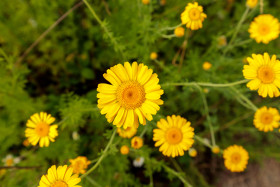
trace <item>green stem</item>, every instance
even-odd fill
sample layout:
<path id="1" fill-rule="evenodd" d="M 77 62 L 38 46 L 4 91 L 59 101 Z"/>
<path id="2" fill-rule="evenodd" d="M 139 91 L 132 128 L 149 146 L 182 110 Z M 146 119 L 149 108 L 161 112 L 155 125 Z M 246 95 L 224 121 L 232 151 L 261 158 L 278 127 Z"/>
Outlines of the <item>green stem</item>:
<path id="1" fill-rule="evenodd" d="M 163 34 L 161 34 L 161 37 L 168 39 L 170 39 L 176 37 L 178 37 L 174 34 L 169 35 Z"/>
<path id="2" fill-rule="evenodd" d="M 81 176 L 80 178 L 84 178 L 85 177 L 95 170 L 99 165 L 106 155 L 106 154 L 110 147 L 112 143 L 116 133 L 116 129 L 115 129 L 111 136 L 111 137 L 105 149 L 102 153 L 102 154 L 99 158 L 98 160 L 93 167 L 89 169 L 86 173 Z"/>
<path id="3" fill-rule="evenodd" d="M 147 126 L 149 125 L 145 125 L 144 129 L 143 130 L 140 135 L 140 136 L 142 139 L 147 130 Z"/>
<path id="4" fill-rule="evenodd" d="M 173 27 L 167 27 L 159 29 L 160 31 L 173 30 L 177 28 L 178 27 L 182 26 L 183 24 L 182 23 L 178 25 Z"/>
<path id="5" fill-rule="evenodd" d="M 91 178 L 87 176 L 86 178 L 93 186 L 97 187 L 101 187 L 101 185 L 99 185 L 96 181 Z"/>
<path id="6" fill-rule="evenodd" d="M 244 101 L 248 104 L 253 111 L 259 110 L 258 109 L 258 107 L 257 107 L 246 97 L 240 92 L 235 88 L 233 87 L 230 88 Z"/>
<path id="7" fill-rule="evenodd" d="M 183 176 L 182 178 L 182 175 L 169 167 L 163 164 L 164 165 L 162 165 L 165 170 L 170 173 L 179 178 L 181 181 L 182 182 L 186 185 L 184 186 L 191 187 L 193 186 L 187 181 L 186 180 Z"/>
<path id="8" fill-rule="evenodd" d="M 209 147 L 211 150 L 213 147 L 213 146 L 204 141 L 200 136 L 196 135 L 195 134 L 194 139 L 195 139 L 207 147 Z"/>

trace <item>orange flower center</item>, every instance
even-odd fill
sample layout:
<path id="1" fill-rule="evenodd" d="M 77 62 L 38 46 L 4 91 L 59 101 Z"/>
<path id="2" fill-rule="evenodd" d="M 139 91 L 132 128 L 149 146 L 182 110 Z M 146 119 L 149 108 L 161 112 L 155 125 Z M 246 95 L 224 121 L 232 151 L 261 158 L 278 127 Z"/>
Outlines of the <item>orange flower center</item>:
<path id="1" fill-rule="evenodd" d="M 238 164 L 241 160 L 241 155 L 238 153 L 236 152 L 232 154 L 231 157 L 231 162 L 234 164 Z"/>
<path id="2" fill-rule="evenodd" d="M 11 158 L 6 160 L 6 165 L 8 166 L 12 166 L 14 162 L 13 159 L 14 158 Z"/>
<path id="3" fill-rule="evenodd" d="M 183 137 L 181 130 L 177 128 L 174 127 L 169 129 L 166 132 L 166 133 L 165 137 L 168 143 L 171 144 L 176 144 L 180 143 Z"/>
<path id="4" fill-rule="evenodd" d="M 264 112 L 261 116 L 260 120 L 262 123 L 266 125 L 271 124 L 271 123 L 273 120 L 273 114 L 272 114 L 268 112 Z"/>
<path id="5" fill-rule="evenodd" d="M 57 181 L 53 184 L 52 185 L 51 187 L 68 187 L 68 184 L 64 183 L 66 182 L 61 181 Z"/>
<path id="6" fill-rule="evenodd" d="M 192 8 L 189 12 L 189 16 L 191 20 L 196 20 L 200 19 L 200 11 L 196 8 Z"/>
<path id="7" fill-rule="evenodd" d="M 43 137 L 48 136 L 49 132 L 49 128 L 50 128 L 48 124 L 44 122 L 40 122 L 36 125 L 35 132 L 36 132 L 38 136 Z"/>
<path id="8" fill-rule="evenodd" d="M 128 81 L 123 83 L 118 87 L 117 92 L 117 100 L 120 104 L 120 105 L 126 109 L 134 109 L 139 107 L 144 103 L 145 99 L 145 92 L 144 87 L 137 82 L 135 81 Z"/>
<path id="9" fill-rule="evenodd" d="M 258 30 L 261 35 L 265 35 L 269 34 L 270 30 L 270 28 L 267 24 L 263 23 L 259 26 L 259 29 Z"/>
<path id="10" fill-rule="evenodd" d="M 257 74 L 258 78 L 264 83 L 267 84 L 272 83 L 275 79 L 275 75 L 273 69 L 267 66 L 263 66 L 259 68 Z"/>

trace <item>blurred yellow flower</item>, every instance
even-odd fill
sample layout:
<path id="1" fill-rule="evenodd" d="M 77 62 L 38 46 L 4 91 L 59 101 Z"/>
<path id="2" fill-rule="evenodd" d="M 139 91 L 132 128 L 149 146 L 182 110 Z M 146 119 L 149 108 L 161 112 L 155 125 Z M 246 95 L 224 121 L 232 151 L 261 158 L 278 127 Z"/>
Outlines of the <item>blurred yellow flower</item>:
<path id="1" fill-rule="evenodd" d="M 197 150 L 193 148 L 190 148 L 188 152 L 190 157 L 196 157 L 197 155 Z"/>
<path id="2" fill-rule="evenodd" d="M 131 147 L 135 149 L 140 149 L 143 145 L 143 139 L 141 137 L 135 136 L 136 137 L 132 138 L 131 143 Z"/>
<path id="3" fill-rule="evenodd" d="M 166 6 L 166 0 L 160 0 L 160 5 L 164 6 L 165 4 Z"/>
<path id="4" fill-rule="evenodd" d="M 246 3 L 247 6 L 252 9 L 257 6 L 258 2 L 258 0 L 247 0 Z"/>
<path id="5" fill-rule="evenodd" d="M 158 58 L 158 54 L 156 52 L 152 52 L 150 55 L 150 59 L 152 60 L 156 60 Z"/>
<path id="6" fill-rule="evenodd" d="M 185 32 L 185 29 L 182 27 L 178 27 L 174 30 L 174 34 L 178 37 L 180 37 L 184 36 Z"/>
<path id="7" fill-rule="evenodd" d="M 261 131 L 267 132 L 269 131 L 273 131 L 274 129 L 279 127 L 280 116 L 278 110 L 275 108 L 268 108 L 265 106 L 257 110 L 254 116 L 254 126 Z"/>
<path id="8" fill-rule="evenodd" d="M 209 62 L 204 62 L 202 66 L 205 71 L 206 69 L 206 71 L 210 69 L 212 66 L 213 65 Z"/>
<path id="9" fill-rule="evenodd" d="M 5 169 L 0 169 L 0 178 L 5 175 L 5 174 L 7 170 Z"/>
<path id="10" fill-rule="evenodd" d="M 253 54 L 252 53 L 252 58 L 248 56 L 247 60 L 249 63 L 249 65 L 244 65 L 243 72 L 245 79 L 247 79 L 251 80 L 251 81 L 247 83 L 247 87 L 252 90 L 258 90 L 258 94 L 263 97 L 275 97 L 279 96 L 280 80 L 280 64 L 279 60 L 276 60 L 276 55 L 274 55 L 270 58 L 268 54 L 269 53 L 264 53 L 264 55 L 258 54 L 259 55 Z"/>
<path id="11" fill-rule="evenodd" d="M 269 14 L 264 14 L 256 17 L 253 22 L 252 21 L 249 28 L 250 38 L 251 38 L 255 39 L 257 43 L 263 42 L 261 43 L 267 44 L 272 40 L 278 38 L 280 30 L 279 22 L 278 19 Z"/>
<path id="12" fill-rule="evenodd" d="M 37 113 L 31 116 L 26 125 L 28 127 L 25 131 L 25 135 L 28 139 L 28 140 L 34 147 L 39 141 L 39 146 L 42 147 L 48 147 L 50 141 L 53 142 L 55 141 L 55 137 L 59 136 L 57 130 L 58 126 L 56 125 L 49 125 L 52 124 L 55 120 L 55 118 L 51 116 L 51 115 L 44 112 L 40 112 L 40 113 L 41 114 Z"/>
<path id="13" fill-rule="evenodd" d="M 132 65 L 125 61 L 124 66 L 120 64 L 114 66 L 107 70 L 108 72 L 103 74 L 104 78 L 112 84 L 107 84 L 103 83 L 99 84 L 97 90 L 99 93 L 97 94 L 98 102 L 98 107 L 101 111 L 101 114 L 106 114 L 105 118 L 106 117 L 109 123 L 114 122 L 112 123 L 118 127 L 122 127 L 125 129 L 132 126 L 138 127 L 139 122 L 144 125 L 146 124 L 146 118 L 149 122 L 153 119 L 152 115 L 155 115 L 160 108 L 159 105 L 163 105 L 163 101 L 160 98 L 164 92 L 161 87 L 158 83 L 159 81 L 158 76 L 155 72 L 154 74 L 152 69 L 148 69 L 147 65 L 135 63 L 134 61 Z"/>
<path id="14" fill-rule="evenodd" d="M 150 0 L 142 0 L 142 3 L 146 5 L 150 3 Z"/>
<path id="15" fill-rule="evenodd" d="M 56 167 L 54 164 L 52 167 L 48 169 L 48 174 L 42 176 L 38 187 L 81 187 L 80 185 L 76 185 L 82 180 L 78 177 L 78 174 L 71 175 L 73 174 L 73 168 L 71 167 L 67 167 L 67 165 Z"/>
<path id="16" fill-rule="evenodd" d="M 219 146 L 216 145 L 212 147 L 212 151 L 214 154 L 218 154 L 220 151 L 220 150 Z"/>
<path id="17" fill-rule="evenodd" d="M 26 139 L 23 141 L 23 145 L 26 147 L 28 147 L 30 145 L 30 141 L 29 143 L 28 139 Z"/>
<path id="18" fill-rule="evenodd" d="M 69 162 L 72 164 L 69 166 L 73 168 L 73 173 L 78 174 L 83 174 L 85 173 L 87 168 L 88 168 L 88 166 L 91 162 L 86 158 L 88 157 L 82 156 L 78 156 L 77 158 L 73 159 L 69 159 Z"/>
<path id="19" fill-rule="evenodd" d="M 123 138 L 129 138 L 133 137 L 136 133 L 137 132 L 137 128 L 136 128 L 134 126 L 128 127 L 125 129 L 121 128 L 123 127 L 117 128 L 117 132 L 119 135 L 120 136 Z"/>
<path id="20" fill-rule="evenodd" d="M 182 24 L 186 24 L 186 27 L 191 29 L 192 30 L 197 30 L 200 28 L 202 28 L 202 23 L 207 16 L 204 12 L 203 14 L 203 7 L 198 5 L 198 3 L 196 2 L 192 3 L 188 3 L 188 4 L 185 8 L 184 12 L 181 14 L 181 18 Z"/>
<path id="21" fill-rule="evenodd" d="M 170 157 L 182 156 L 184 155 L 184 151 L 186 151 L 193 145 L 194 141 L 193 139 L 194 135 L 194 129 L 190 126 L 191 124 L 190 122 L 180 116 L 177 116 L 173 115 L 171 116 L 167 116 L 167 120 L 163 119 L 157 122 L 157 125 L 158 129 L 154 129 L 153 132 L 153 139 L 156 143 L 155 142 L 155 147 L 159 147 L 160 145 L 159 151 L 163 153 L 163 155 Z"/>
<path id="22" fill-rule="evenodd" d="M 223 47 L 227 45 L 227 40 L 225 36 L 223 35 L 219 37 L 218 38 L 218 47 Z"/>
<path id="23" fill-rule="evenodd" d="M 123 145 L 120 149 L 121 154 L 126 155 L 129 153 L 129 147 L 125 145 Z"/>
<path id="24" fill-rule="evenodd" d="M 241 172 L 245 170 L 247 166 L 248 162 L 249 156 L 248 152 L 241 146 L 235 145 L 231 146 L 230 146 L 224 150 L 223 155 L 225 167 L 232 172 Z"/>

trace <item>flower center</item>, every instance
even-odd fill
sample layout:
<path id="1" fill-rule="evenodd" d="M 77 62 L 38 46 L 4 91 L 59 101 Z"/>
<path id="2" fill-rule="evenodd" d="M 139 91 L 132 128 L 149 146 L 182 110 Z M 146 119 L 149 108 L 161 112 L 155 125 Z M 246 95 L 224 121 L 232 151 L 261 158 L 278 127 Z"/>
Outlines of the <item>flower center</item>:
<path id="1" fill-rule="evenodd" d="M 200 19 L 200 11 L 196 8 L 192 8 L 189 12 L 189 16 L 191 20 L 196 20 Z"/>
<path id="2" fill-rule="evenodd" d="M 64 183 L 66 182 L 61 181 L 57 181 L 53 184 L 52 185 L 51 187 L 68 187 L 68 184 Z"/>
<path id="3" fill-rule="evenodd" d="M 127 132 L 131 130 L 131 127 L 127 127 L 127 128 L 123 130 L 126 132 Z"/>
<path id="4" fill-rule="evenodd" d="M 176 144 L 180 143 L 183 137 L 181 130 L 177 128 L 171 128 L 166 131 L 166 135 L 165 137 L 168 143 L 171 144 Z"/>
<path id="5" fill-rule="evenodd" d="M 240 154 L 236 152 L 237 153 L 233 153 L 231 156 L 231 162 L 234 164 L 238 164 L 241 160 L 241 155 Z"/>
<path id="6" fill-rule="evenodd" d="M 273 115 L 272 114 L 268 112 L 264 112 L 261 116 L 260 120 L 262 123 L 266 125 L 271 124 L 271 123 L 273 120 Z"/>
<path id="7" fill-rule="evenodd" d="M 47 123 L 43 122 L 39 122 L 36 127 L 35 129 L 35 133 L 36 132 L 38 136 L 43 137 L 47 136 L 49 133 L 49 125 Z"/>
<path id="8" fill-rule="evenodd" d="M 8 166 L 12 166 L 14 162 L 12 158 L 6 160 L 6 165 Z"/>
<path id="9" fill-rule="evenodd" d="M 257 74 L 258 78 L 264 83 L 267 84 L 271 83 L 275 80 L 275 76 L 274 72 L 272 68 L 265 66 L 263 66 L 259 68 Z"/>
<path id="10" fill-rule="evenodd" d="M 122 83 L 118 88 L 116 94 L 117 100 L 120 104 L 120 105 L 126 109 L 134 109 L 140 107 L 145 100 L 145 92 L 144 87 L 139 84 L 138 82 L 134 81 L 129 81 Z"/>
<path id="11" fill-rule="evenodd" d="M 258 30 L 261 35 L 266 35 L 270 32 L 270 28 L 267 24 L 263 23 L 259 26 L 259 29 Z"/>

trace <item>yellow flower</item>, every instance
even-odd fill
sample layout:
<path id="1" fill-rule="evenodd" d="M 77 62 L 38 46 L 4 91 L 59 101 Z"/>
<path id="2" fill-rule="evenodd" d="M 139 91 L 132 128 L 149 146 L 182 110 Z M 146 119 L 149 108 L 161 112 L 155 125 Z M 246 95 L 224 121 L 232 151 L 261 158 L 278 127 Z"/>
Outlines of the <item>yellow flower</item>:
<path id="1" fill-rule="evenodd" d="M 190 148 L 188 152 L 189 152 L 189 156 L 194 157 L 198 156 L 197 155 L 197 150 L 193 148 Z"/>
<path id="2" fill-rule="evenodd" d="M 76 185 L 82 180 L 78 177 L 78 174 L 71 175 L 73 174 L 73 168 L 71 167 L 67 167 L 67 165 L 56 167 L 54 164 L 52 167 L 48 169 L 48 174 L 42 176 L 38 187 L 81 187 L 80 185 Z"/>
<path id="3" fill-rule="evenodd" d="M 142 0 L 142 3 L 146 5 L 150 3 L 150 0 Z"/>
<path id="4" fill-rule="evenodd" d="M 185 29 L 182 27 L 178 27 L 174 30 L 174 34 L 178 37 L 180 37 L 184 36 L 185 32 Z"/>
<path id="5" fill-rule="evenodd" d="M 257 3 L 258 5 L 258 0 L 247 0 L 246 3 L 247 6 L 252 9 L 255 7 L 256 7 Z"/>
<path id="6" fill-rule="evenodd" d="M 157 122 L 157 125 L 158 129 L 154 129 L 153 132 L 153 139 L 156 143 L 155 142 L 155 147 L 159 147 L 160 145 L 159 151 L 163 153 L 163 155 L 168 156 L 176 157 L 177 156 L 182 156 L 184 155 L 184 151 L 186 151 L 193 145 L 194 141 L 193 139 L 194 135 L 194 130 L 190 125 L 192 124 L 180 116 L 177 116 L 173 115 L 171 116 L 167 116 L 167 120 L 163 119 Z"/>
<path id="7" fill-rule="evenodd" d="M 39 141 L 39 146 L 42 147 L 48 147 L 49 145 L 49 141 L 54 142 L 55 137 L 59 136 L 58 135 L 57 129 L 58 125 L 49 125 L 52 124 L 55 120 L 55 118 L 51 116 L 51 115 L 44 112 L 33 114 L 27 122 L 26 126 L 28 127 L 25 131 L 25 135 L 28 139 L 28 140 L 34 147 Z"/>
<path id="8" fill-rule="evenodd" d="M 30 141 L 29 143 L 28 139 L 26 139 L 23 141 L 23 145 L 26 147 L 28 147 L 30 145 Z"/>
<path id="9" fill-rule="evenodd" d="M 204 88 L 203 91 L 205 94 L 209 93 L 209 89 L 208 88 Z"/>
<path id="10" fill-rule="evenodd" d="M 150 59 L 152 60 L 156 60 L 158 58 L 158 54 L 156 52 L 152 52 L 150 55 Z"/>
<path id="11" fill-rule="evenodd" d="M 125 129 L 121 128 L 123 127 L 117 128 L 117 132 L 119 135 L 120 136 L 123 138 L 129 138 L 133 137 L 136 133 L 137 132 L 137 128 L 136 128 L 134 126 L 128 127 Z"/>
<path id="12" fill-rule="evenodd" d="M 104 78 L 112 84 L 99 84 L 97 90 L 99 93 L 97 94 L 98 102 L 98 108 L 101 109 L 101 114 L 106 114 L 106 117 L 109 123 L 114 122 L 112 123 L 118 127 L 122 127 L 125 129 L 132 126 L 138 127 L 139 122 L 144 125 L 146 124 L 146 118 L 149 122 L 153 119 L 152 115 L 155 115 L 160 108 L 159 105 L 163 105 L 163 101 L 160 98 L 163 93 L 163 91 L 158 83 L 159 81 L 157 74 L 152 72 L 154 71 L 146 66 L 147 65 L 135 63 L 134 61 L 132 65 L 125 61 L 124 66 L 120 64 L 114 66 L 107 70 L 107 73 L 103 74 Z"/>
<path id="13" fill-rule="evenodd" d="M 164 6 L 166 4 L 166 0 L 160 0 L 160 5 Z"/>
<path id="14" fill-rule="evenodd" d="M 256 111 L 254 118 L 254 126 L 261 131 L 267 132 L 269 131 L 273 131 L 274 128 L 278 128 L 279 127 L 279 123 L 280 117 L 278 110 L 275 108 L 268 108 L 265 106 Z"/>
<path id="15" fill-rule="evenodd" d="M 91 162 L 86 158 L 88 157 L 82 156 L 78 156 L 77 158 L 73 159 L 69 159 L 69 162 L 72 164 L 69 166 L 73 168 L 73 173 L 78 174 L 83 174 L 85 173 L 87 168 L 88 168 L 88 166 Z"/>
<path id="16" fill-rule="evenodd" d="M 200 28 L 202 28 L 202 23 L 207 16 L 204 12 L 203 14 L 203 7 L 198 5 L 198 3 L 196 2 L 192 3 L 188 3 L 188 4 L 185 8 L 184 12 L 181 14 L 181 18 L 182 24 L 186 24 L 186 27 L 191 29 L 192 30 L 197 30 Z"/>
<path id="17" fill-rule="evenodd" d="M 245 79 L 247 79 L 251 80 L 248 84 L 247 82 L 247 87 L 252 90 L 258 90 L 258 94 L 263 97 L 275 97 L 279 96 L 280 80 L 280 64 L 279 60 L 276 60 L 276 55 L 274 55 L 270 58 L 268 54 L 269 53 L 264 53 L 264 55 L 259 55 L 253 54 L 251 59 L 249 56 L 247 59 L 249 65 L 244 65 L 243 72 Z"/>
<path id="18" fill-rule="evenodd" d="M 264 14 L 256 17 L 253 22 L 252 21 L 249 28 L 250 38 L 251 38 L 255 39 L 257 43 L 263 42 L 261 43 L 267 44 L 272 40 L 278 38 L 280 30 L 278 19 L 269 14 Z"/>
<path id="19" fill-rule="evenodd" d="M 219 146 L 216 145 L 212 147 L 212 151 L 214 154 L 218 154 L 220 151 L 220 150 Z"/>
<path id="20" fill-rule="evenodd" d="M 241 172 L 245 170 L 248 163 L 249 155 L 247 151 L 241 146 L 235 145 L 233 145 L 224 150 L 223 155 L 225 167 L 232 172 Z"/>
<path id="21" fill-rule="evenodd" d="M 223 35 L 219 37 L 218 38 L 218 47 L 223 47 L 227 45 L 227 41 L 225 36 Z"/>
<path id="22" fill-rule="evenodd" d="M 123 145 L 120 150 L 121 154 L 126 155 L 129 153 L 129 147 L 125 145 Z"/>
<path id="23" fill-rule="evenodd" d="M 141 137 L 135 136 L 136 137 L 132 138 L 131 143 L 131 147 L 135 149 L 140 149 L 143 145 L 143 139 Z"/>
<path id="24" fill-rule="evenodd" d="M 212 64 L 209 62 L 204 62 L 202 68 L 203 66 L 203 69 L 207 71 L 208 70 L 212 67 Z"/>

